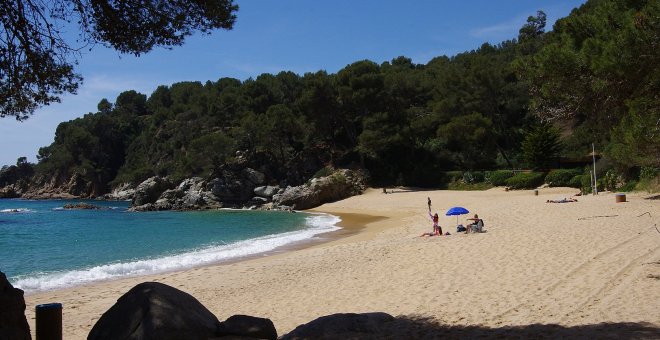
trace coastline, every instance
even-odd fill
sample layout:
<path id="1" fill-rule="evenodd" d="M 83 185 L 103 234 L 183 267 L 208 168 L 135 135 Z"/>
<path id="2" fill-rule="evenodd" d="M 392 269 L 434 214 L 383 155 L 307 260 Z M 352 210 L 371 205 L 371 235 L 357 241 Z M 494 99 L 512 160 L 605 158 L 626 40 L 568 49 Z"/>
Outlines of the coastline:
<path id="1" fill-rule="evenodd" d="M 271 318 L 280 335 L 318 317 L 334 313 L 382 311 L 395 316 L 418 316 L 430 318 L 443 325 L 466 327 L 477 325 L 486 329 L 537 324 L 556 324 L 566 327 L 607 323 L 647 324 L 660 328 L 660 313 L 656 307 L 660 297 L 660 259 L 660 250 L 650 217 L 660 216 L 660 204 L 644 199 L 638 194 L 630 194 L 627 203 L 614 203 L 614 194 L 580 197 L 577 203 L 547 204 L 545 200 L 574 194 L 574 188 L 541 189 L 538 197 L 530 191 L 506 192 L 502 189 L 474 192 L 407 190 L 385 195 L 373 188 L 358 196 L 310 210 L 339 216 L 347 230 L 328 237 L 327 242 L 228 264 L 219 264 L 182 271 L 122 279 L 26 296 L 26 314 L 34 337 L 34 306 L 41 303 L 62 302 L 64 338 L 84 339 L 98 318 L 115 303 L 116 299 L 140 282 L 158 281 L 190 293 L 222 321 L 235 313 Z M 426 208 L 426 196 L 433 198 L 433 212 L 457 205 L 464 206 L 484 218 L 486 233 L 473 235 L 455 234 L 456 216 L 441 216 L 441 224 L 452 236 L 422 238 L 416 237 L 430 229 Z"/>

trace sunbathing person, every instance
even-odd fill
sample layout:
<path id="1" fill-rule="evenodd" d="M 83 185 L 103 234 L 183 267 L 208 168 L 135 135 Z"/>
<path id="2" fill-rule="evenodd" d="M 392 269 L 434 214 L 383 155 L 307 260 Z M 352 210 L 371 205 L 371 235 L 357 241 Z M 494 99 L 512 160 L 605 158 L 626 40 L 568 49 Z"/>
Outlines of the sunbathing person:
<path id="1" fill-rule="evenodd" d="M 556 200 L 547 200 L 546 203 L 563 203 L 576 202 L 579 200 L 572 198 L 562 198 L 564 199 Z"/>

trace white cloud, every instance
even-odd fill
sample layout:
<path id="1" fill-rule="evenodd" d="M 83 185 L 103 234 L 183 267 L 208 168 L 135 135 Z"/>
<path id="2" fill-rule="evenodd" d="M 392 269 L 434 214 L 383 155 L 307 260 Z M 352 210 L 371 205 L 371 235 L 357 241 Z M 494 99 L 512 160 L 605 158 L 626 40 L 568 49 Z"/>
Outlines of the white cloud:
<path id="1" fill-rule="evenodd" d="M 472 37 L 490 40 L 502 41 L 516 37 L 519 30 L 526 22 L 527 16 L 519 16 L 507 21 L 484 27 L 474 28 L 469 32 Z"/>

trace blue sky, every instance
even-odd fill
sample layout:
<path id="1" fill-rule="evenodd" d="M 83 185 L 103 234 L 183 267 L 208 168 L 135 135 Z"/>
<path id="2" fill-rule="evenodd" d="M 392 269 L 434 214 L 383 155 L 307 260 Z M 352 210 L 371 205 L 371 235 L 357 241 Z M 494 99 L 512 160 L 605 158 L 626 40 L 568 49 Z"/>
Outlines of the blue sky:
<path id="1" fill-rule="evenodd" d="M 77 95 L 65 95 L 60 103 L 41 108 L 25 122 L 17 122 L 11 117 L 0 119 L 0 164 L 14 164 L 17 158 L 23 156 L 35 163 L 38 148 L 51 144 L 58 124 L 97 110 L 97 104 L 104 97 L 113 103 L 120 92 L 133 89 L 149 96 L 158 85 L 168 85 L 182 81 L 214 81 L 223 77 L 232 77 L 242 80 L 262 74 L 289 71 L 301 74 L 323 70 L 333 74 L 352 62 L 367 59 L 379 63 L 401 56 L 412 58 L 415 63 L 426 63 L 434 57 L 444 55 L 450 56 L 477 48 L 484 42 L 496 43 L 516 37 L 519 29 L 530 15 L 535 15 L 537 10 L 543 10 L 547 14 L 549 31 L 556 19 L 567 16 L 573 8 L 581 6 L 586 0 L 481 0 L 469 1 L 435 0 L 402 1 L 386 0 L 316 0 L 234 0 L 240 7 L 234 28 L 229 31 L 217 31 L 209 35 L 196 35 L 189 38 L 184 45 L 171 50 L 157 49 L 138 58 L 98 46 L 81 57 L 76 71 L 85 77 Z"/>

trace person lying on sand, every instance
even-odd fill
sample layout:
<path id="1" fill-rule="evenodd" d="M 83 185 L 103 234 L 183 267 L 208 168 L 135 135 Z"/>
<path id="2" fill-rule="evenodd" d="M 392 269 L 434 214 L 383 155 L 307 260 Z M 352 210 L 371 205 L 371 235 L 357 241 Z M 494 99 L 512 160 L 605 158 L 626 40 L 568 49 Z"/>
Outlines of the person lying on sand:
<path id="1" fill-rule="evenodd" d="M 546 203 L 565 203 L 572 202 L 576 202 L 579 200 L 572 198 L 562 198 L 564 199 L 556 200 L 547 200 Z"/>

